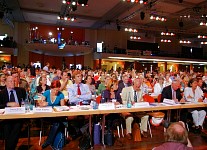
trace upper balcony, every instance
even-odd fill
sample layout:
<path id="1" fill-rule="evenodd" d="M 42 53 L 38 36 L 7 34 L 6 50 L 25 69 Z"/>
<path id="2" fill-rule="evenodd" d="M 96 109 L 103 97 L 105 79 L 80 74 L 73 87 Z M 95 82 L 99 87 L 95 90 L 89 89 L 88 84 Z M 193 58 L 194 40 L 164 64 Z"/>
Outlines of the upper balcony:
<path id="1" fill-rule="evenodd" d="M 36 53 L 47 55 L 54 56 L 78 56 L 88 54 L 92 52 L 93 51 L 91 47 L 88 45 L 65 45 L 63 49 L 59 49 L 61 48 L 57 45 L 59 44 L 47 43 L 49 44 L 37 43 L 26 43 L 25 46 L 25 48 L 29 51 Z"/>

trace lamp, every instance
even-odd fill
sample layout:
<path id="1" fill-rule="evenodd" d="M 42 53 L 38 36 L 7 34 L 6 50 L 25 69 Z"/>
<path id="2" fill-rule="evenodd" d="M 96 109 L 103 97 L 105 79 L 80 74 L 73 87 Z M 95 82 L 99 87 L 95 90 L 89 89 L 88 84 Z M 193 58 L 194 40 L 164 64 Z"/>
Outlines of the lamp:
<path id="1" fill-rule="evenodd" d="M 168 32 L 161 32 L 161 35 L 164 36 L 164 35 L 169 36 L 175 36 L 175 34 L 171 32 L 172 33 Z"/>
<path id="2" fill-rule="evenodd" d="M 161 42 L 167 43 L 171 43 L 172 41 L 168 39 L 161 39 Z"/>
<path id="3" fill-rule="evenodd" d="M 166 21 L 168 20 L 164 17 L 157 16 L 153 15 L 150 15 L 150 19 L 153 20 L 160 21 L 164 22 L 162 21 Z"/>
<path id="4" fill-rule="evenodd" d="M 182 43 L 186 44 L 190 44 L 191 42 L 192 41 L 180 40 L 179 43 L 184 44 Z"/>
<path id="5" fill-rule="evenodd" d="M 78 4 L 80 4 L 82 6 L 88 6 L 87 2 L 88 4 L 88 0 L 78 0 Z"/>

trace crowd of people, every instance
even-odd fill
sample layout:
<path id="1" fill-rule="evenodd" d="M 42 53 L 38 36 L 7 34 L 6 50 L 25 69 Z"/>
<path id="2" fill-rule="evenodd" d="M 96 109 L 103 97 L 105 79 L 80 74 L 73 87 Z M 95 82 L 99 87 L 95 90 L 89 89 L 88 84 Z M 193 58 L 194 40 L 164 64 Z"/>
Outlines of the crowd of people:
<path id="1" fill-rule="evenodd" d="M 156 95 L 161 95 L 161 102 L 165 98 L 174 100 L 176 102 L 201 102 L 204 100 L 207 89 L 207 73 L 190 72 L 166 72 L 162 73 L 156 72 L 139 72 L 133 69 L 131 70 L 122 70 L 118 71 L 112 70 L 108 71 L 98 70 L 74 70 L 66 69 L 64 70 L 51 68 L 49 62 L 41 69 L 35 67 L 32 61 L 30 67 L 26 68 L 15 67 L 11 68 L 4 67 L 1 71 L 0 76 L 0 108 L 21 106 L 21 102 L 28 96 L 32 103 L 36 95 L 41 95 L 42 101 L 37 104 L 42 107 L 47 106 L 58 106 L 69 105 L 71 106 L 83 104 L 90 104 L 93 95 L 100 96 L 102 97 L 101 102 L 110 102 L 116 99 L 115 104 L 126 104 L 130 96 L 132 105 L 135 103 L 144 101 L 143 96 L 146 94 L 153 93 Z M 6 150 L 15 149 L 18 142 L 19 132 L 22 126 L 22 122 L 20 119 L 14 120 L 5 121 L 5 132 L 6 138 L 5 148 Z M 140 131 L 143 137 L 147 137 L 147 123 L 149 115 L 144 112 L 140 113 L 122 113 L 121 116 L 126 120 L 126 134 L 128 139 L 132 139 L 132 131 L 131 127 L 135 116 L 141 119 Z M 195 131 L 198 133 L 202 128 L 206 114 L 206 110 L 196 109 L 190 109 L 184 112 L 190 112 L 192 115 Z M 62 118 L 51 120 L 53 126 L 49 134 L 48 138 L 42 146 L 44 148 L 52 144 L 53 141 L 58 128 L 62 126 Z"/>

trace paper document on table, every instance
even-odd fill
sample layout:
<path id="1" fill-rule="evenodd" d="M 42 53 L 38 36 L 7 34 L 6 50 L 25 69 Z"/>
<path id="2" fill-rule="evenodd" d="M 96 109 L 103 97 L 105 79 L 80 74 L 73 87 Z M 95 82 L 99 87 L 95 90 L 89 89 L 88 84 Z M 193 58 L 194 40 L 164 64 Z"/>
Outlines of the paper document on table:
<path id="1" fill-rule="evenodd" d="M 48 107 L 34 107 L 33 110 L 34 113 L 49 113 L 53 111 L 52 107 L 50 106 L 46 106 Z"/>
<path id="2" fill-rule="evenodd" d="M 114 103 L 103 103 L 99 104 L 99 107 L 97 107 L 101 110 L 106 110 L 115 109 L 115 107 Z"/>
<path id="3" fill-rule="evenodd" d="M 57 106 L 53 107 L 54 110 L 58 112 L 63 111 L 69 111 L 69 107 L 67 106 Z"/>
<path id="4" fill-rule="evenodd" d="M 149 107 L 149 102 L 137 102 L 139 103 L 135 103 L 134 106 L 135 108 L 144 107 Z"/>
<path id="5" fill-rule="evenodd" d="M 5 109 L 0 109 L 0 114 L 3 114 L 5 111 Z"/>
<path id="6" fill-rule="evenodd" d="M 25 112 L 25 107 L 5 107 L 5 114 L 24 114 Z"/>

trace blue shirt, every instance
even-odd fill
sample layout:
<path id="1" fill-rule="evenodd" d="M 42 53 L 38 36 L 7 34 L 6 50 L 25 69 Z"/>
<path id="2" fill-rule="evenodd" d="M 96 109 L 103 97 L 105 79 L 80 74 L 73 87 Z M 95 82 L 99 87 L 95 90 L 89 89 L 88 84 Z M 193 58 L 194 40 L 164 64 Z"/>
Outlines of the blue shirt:
<path id="1" fill-rule="evenodd" d="M 69 98 L 69 103 L 73 103 L 76 104 L 81 101 L 90 100 L 91 100 L 92 95 L 90 90 L 88 86 L 88 85 L 81 83 L 79 85 L 80 87 L 81 95 L 77 97 L 78 93 L 77 95 L 78 87 L 78 85 L 77 84 L 73 84 L 68 88 Z"/>
<path id="2" fill-rule="evenodd" d="M 46 101 L 47 103 L 48 101 L 48 106 L 52 106 L 52 107 L 56 106 L 60 106 L 60 102 L 63 98 L 64 100 L 64 96 L 62 92 L 58 91 L 56 98 L 52 103 L 52 101 L 50 96 L 51 90 L 48 90 L 44 92 L 43 95 L 44 97 L 45 95 Z"/>

